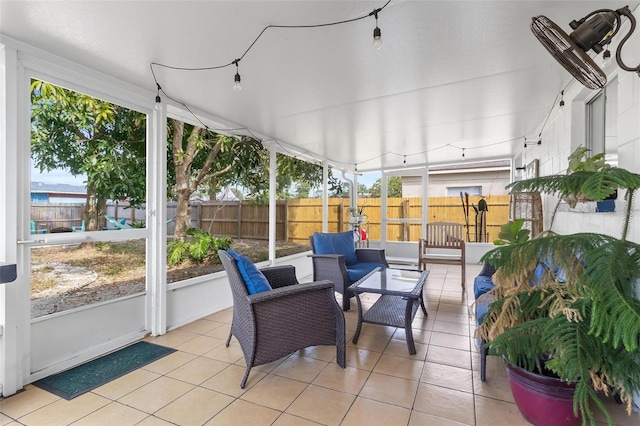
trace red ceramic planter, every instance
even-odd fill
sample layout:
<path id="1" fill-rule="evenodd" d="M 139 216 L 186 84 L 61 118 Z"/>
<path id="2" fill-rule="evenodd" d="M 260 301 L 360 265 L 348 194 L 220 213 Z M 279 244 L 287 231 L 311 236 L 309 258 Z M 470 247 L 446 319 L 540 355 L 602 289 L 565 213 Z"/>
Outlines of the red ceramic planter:
<path id="1" fill-rule="evenodd" d="M 515 402 L 524 418 L 536 426 L 573 426 L 581 423 L 581 418 L 573 415 L 573 404 L 574 386 L 555 378 L 532 373 L 521 368 L 507 363 L 507 372 L 510 379 L 510 385 Z"/>

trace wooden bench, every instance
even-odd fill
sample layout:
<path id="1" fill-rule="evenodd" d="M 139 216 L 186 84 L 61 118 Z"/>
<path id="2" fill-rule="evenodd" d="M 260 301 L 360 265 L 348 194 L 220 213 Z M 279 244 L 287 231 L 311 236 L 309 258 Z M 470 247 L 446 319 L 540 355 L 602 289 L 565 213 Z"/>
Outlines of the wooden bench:
<path id="1" fill-rule="evenodd" d="M 426 225 L 426 238 L 419 240 L 419 247 L 418 262 L 420 270 L 425 270 L 428 263 L 435 264 L 457 264 L 461 265 L 461 284 L 464 289 L 465 285 L 465 276 L 466 272 L 465 257 L 465 253 L 464 228 L 462 224 L 449 222 L 434 222 Z M 432 249 L 436 249 L 435 253 Z"/>

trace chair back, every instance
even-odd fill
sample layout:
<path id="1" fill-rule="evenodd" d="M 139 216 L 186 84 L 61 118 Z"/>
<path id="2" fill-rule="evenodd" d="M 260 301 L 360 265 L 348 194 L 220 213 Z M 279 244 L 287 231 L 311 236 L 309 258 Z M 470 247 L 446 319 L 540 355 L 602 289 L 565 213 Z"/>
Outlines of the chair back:
<path id="1" fill-rule="evenodd" d="M 243 303 L 247 303 L 246 299 L 248 295 L 247 288 L 241 275 L 236 262 L 225 250 L 219 250 L 218 253 L 228 277 L 234 301 L 234 306 Z"/>
<path id="2" fill-rule="evenodd" d="M 325 233 L 315 232 L 310 238 L 313 254 L 339 254 L 344 256 L 346 265 L 352 265 L 358 262 L 355 245 L 354 235 L 352 231 L 345 231 L 347 232 L 331 233 Z"/>
<path id="3" fill-rule="evenodd" d="M 425 248 L 435 248 L 458 249 L 464 246 L 464 228 L 462 224 L 449 222 L 435 222 L 433 223 L 428 223 L 426 230 L 426 243 Z"/>

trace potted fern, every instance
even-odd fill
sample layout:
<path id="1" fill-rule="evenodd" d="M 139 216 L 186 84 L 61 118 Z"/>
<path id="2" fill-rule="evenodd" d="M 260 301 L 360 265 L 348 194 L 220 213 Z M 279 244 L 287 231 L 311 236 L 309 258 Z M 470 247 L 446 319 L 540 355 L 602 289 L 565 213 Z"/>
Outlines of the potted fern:
<path id="1" fill-rule="evenodd" d="M 603 412 L 609 425 L 615 424 L 597 393 L 615 393 L 631 414 L 633 394 L 640 389 L 640 302 L 637 283 L 640 278 L 640 245 L 628 240 L 634 193 L 640 186 L 640 175 L 602 163 L 588 170 L 582 162 L 573 163 L 567 174 L 550 175 L 517 182 L 510 185 L 511 192 L 540 191 L 571 200 L 581 194 L 593 200 L 602 200 L 618 189 L 626 190 L 626 208 L 620 237 L 588 232 L 566 235 L 549 233 L 533 239 L 499 246 L 485 255 L 482 259 L 498 268 L 493 279 L 495 286 L 488 294 L 493 301 L 478 333 L 488 344 L 490 352 L 502 356 L 506 361 L 514 398 L 525 418 L 534 424 L 595 424 L 593 411 L 596 407 Z M 537 379 L 542 382 L 553 381 L 552 386 L 561 394 L 557 398 L 541 393 L 522 395 L 524 385 Z M 547 418 L 552 413 L 559 414 L 559 419 Z M 565 402 L 565 412 L 558 404 Z"/>

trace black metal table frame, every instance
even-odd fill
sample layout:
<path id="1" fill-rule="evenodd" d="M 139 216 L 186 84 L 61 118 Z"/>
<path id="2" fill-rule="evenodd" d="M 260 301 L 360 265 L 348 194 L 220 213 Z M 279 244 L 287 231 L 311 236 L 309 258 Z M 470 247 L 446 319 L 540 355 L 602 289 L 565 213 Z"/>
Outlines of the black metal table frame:
<path id="1" fill-rule="evenodd" d="M 377 268 L 349 287 L 354 292 L 358 306 L 358 322 L 356 331 L 352 340 L 356 345 L 364 322 L 374 324 L 404 328 L 408 350 L 410 355 L 416 354 L 411 325 L 419 305 L 424 314 L 428 316 L 423 297 L 423 288 L 429 271 L 414 271 L 422 273 L 411 292 L 376 289 L 364 287 L 360 288 L 371 276 L 386 269 L 390 269 L 402 271 L 402 269 L 390 268 Z M 379 299 L 363 314 L 362 304 L 359 293 L 372 293 L 381 295 Z"/>

